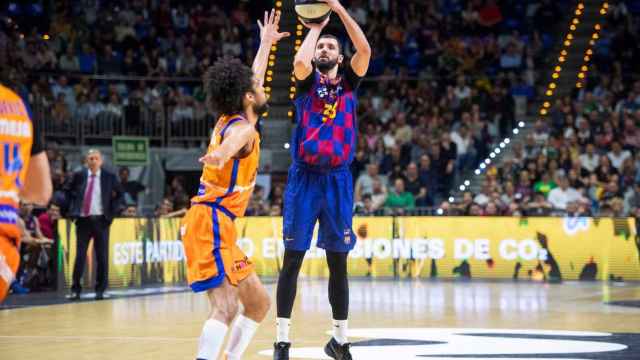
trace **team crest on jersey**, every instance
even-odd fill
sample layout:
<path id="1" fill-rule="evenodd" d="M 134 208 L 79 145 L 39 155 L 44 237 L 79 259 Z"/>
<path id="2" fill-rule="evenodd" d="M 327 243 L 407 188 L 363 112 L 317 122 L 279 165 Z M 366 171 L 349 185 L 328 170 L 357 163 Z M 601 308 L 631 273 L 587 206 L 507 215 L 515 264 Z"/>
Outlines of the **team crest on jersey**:
<path id="1" fill-rule="evenodd" d="M 351 240 L 351 230 L 349 229 L 345 229 L 344 234 L 344 243 L 346 244 L 350 244 Z"/>

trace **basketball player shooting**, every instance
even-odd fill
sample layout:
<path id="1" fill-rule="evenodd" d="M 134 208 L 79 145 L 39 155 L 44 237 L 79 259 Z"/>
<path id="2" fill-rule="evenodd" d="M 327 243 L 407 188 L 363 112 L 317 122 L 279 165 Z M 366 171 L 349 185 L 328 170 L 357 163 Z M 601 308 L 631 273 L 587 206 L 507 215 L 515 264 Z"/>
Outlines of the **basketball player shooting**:
<path id="1" fill-rule="evenodd" d="M 215 63 L 205 74 L 204 81 L 208 104 L 221 114 L 215 126 L 207 153 L 200 160 L 204 165 L 198 193 L 192 200 L 192 205 L 183 219 L 181 231 L 187 262 L 189 284 L 194 292 L 206 292 L 211 306 L 211 311 L 203 327 L 199 341 L 197 359 L 208 360 L 217 359 L 230 323 L 238 316 L 231 329 L 225 353 L 227 360 L 239 360 L 242 356 L 259 325 L 266 315 L 270 306 L 269 296 L 256 274 L 252 263 L 236 244 L 237 236 L 234 223 L 236 217 L 243 216 L 254 188 L 260 153 L 260 139 L 256 126 L 259 116 L 267 110 L 267 101 L 263 85 L 271 45 L 290 34 L 278 32 L 280 14 L 272 10 L 270 14 L 265 13 L 264 23 L 258 22 L 261 32 L 261 43 L 251 70 L 236 59 L 224 58 Z M 239 315 L 239 300 L 243 305 L 244 311 Z"/>
<path id="2" fill-rule="evenodd" d="M 320 34 L 330 19 L 319 24 L 303 23 L 309 30 L 294 60 L 294 74 L 296 79 L 297 95 L 295 101 L 297 126 L 294 131 L 291 150 L 293 162 L 289 170 L 284 199 L 284 212 L 283 229 L 285 253 L 277 287 L 277 339 L 274 345 L 274 359 L 279 360 L 289 359 L 290 340 L 289 336 L 290 320 L 296 293 L 298 275 L 306 252 L 310 247 L 315 224 L 319 221 L 319 233 L 317 246 L 326 250 L 326 257 L 330 272 L 328 293 L 333 315 L 333 337 L 325 347 L 326 354 L 335 360 L 352 359 L 347 338 L 347 324 L 349 297 L 347 273 L 347 255 L 355 246 L 356 237 L 352 230 L 353 184 L 349 168 L 354 156 L 356 141 L 356 91 L 362 78 L 366 74 L 371 54 L 370 45 L 361 29 L 338 0 L 324 0 L 333 12 L 339 16 L 356 50 L 350 62 L 345 63 L 340 44 L 335 36 Z M 338 71 L 342 64 L 343 71 Z"/>

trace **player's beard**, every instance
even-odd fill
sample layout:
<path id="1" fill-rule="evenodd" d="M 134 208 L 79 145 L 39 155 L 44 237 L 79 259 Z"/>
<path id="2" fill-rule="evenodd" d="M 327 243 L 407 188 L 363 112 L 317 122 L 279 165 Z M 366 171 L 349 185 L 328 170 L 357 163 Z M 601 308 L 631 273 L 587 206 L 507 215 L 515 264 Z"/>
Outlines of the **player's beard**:
<path id="1" fill-rule="evenodd" d="M 269 108 L 269 105 L 267 101 L 266 101 L 262 104 L 258 104 L 256 103 L 252 105 L 253 110 L 255 114 L 259 117 L 263 114 L 267 112 Z"/>
<path id="2" fill-rule="evenodd" d="M 321 60 L 317 59 L 315 62 L 317 68 L 321 73 L 326 75 L 326 74 L 334 68 L 337 64 L 337 59 Z"/>

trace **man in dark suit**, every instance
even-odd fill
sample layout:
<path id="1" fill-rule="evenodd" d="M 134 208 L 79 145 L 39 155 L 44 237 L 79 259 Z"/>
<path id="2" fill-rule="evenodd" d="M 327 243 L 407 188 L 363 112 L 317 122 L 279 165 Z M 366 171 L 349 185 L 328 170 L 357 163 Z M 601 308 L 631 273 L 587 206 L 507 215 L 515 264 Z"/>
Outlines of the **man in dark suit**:
<path id="1" fill-rule="evenodd" d="M 93 237 L 97 263 L 96 290 L 96 300 L 103 300 L 108 281 L 109 229 L 114 216 L 120 213 L 123 197 L 123 191 L 116 175 L 102 168 L 103 161 L 101 153 L 97 150 L 88 150 L 85 161 L 86 168 L 75 173 L 71 179 L 65 186 L 65 192 L 68 203 L 69 217 L 76 219 L 76 227 L 77 249 L 73 275 L 72 293 L 71 300 L 76 300 L 80 299 L 81 286 L 80 282 L 84 271 L 87 249 L 90 241 Z"/>

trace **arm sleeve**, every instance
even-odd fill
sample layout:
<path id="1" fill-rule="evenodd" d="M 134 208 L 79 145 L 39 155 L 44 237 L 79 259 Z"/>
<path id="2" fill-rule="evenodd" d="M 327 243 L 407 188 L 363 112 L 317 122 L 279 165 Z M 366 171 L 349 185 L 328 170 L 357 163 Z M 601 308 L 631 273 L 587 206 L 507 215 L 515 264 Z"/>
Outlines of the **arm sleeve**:
<path id="1" fill-rule="evenodd" d="M 315 79 L 315 66 L 314 69 L 310 75 L 306 78 L 302 80 L 300 80 L 296 78 L 295 84 L 296 88 L 296 97 L 299 97 L 307 94 L 312 87 Z"/>
<path id="2" fill-rule="evenodd" d="M 358 89 L 363 78 L 357 75 L 353 70 L 351 66 L 352 65 L 346 65 L 345 68 L 345 74 L 344 72 L 345 79 L 353 91 L 357 90 Z"/>
<path id="3" fill-rule="evenodd" d="M 44 142 L 39 122 L 34 120 L 31 109 L 27 101 L 23 97 L 22 99 L 23 104 L 31 121 L 33 130 L 32 139 L 31 156 L 36 155 L 44 151 Z"/>

